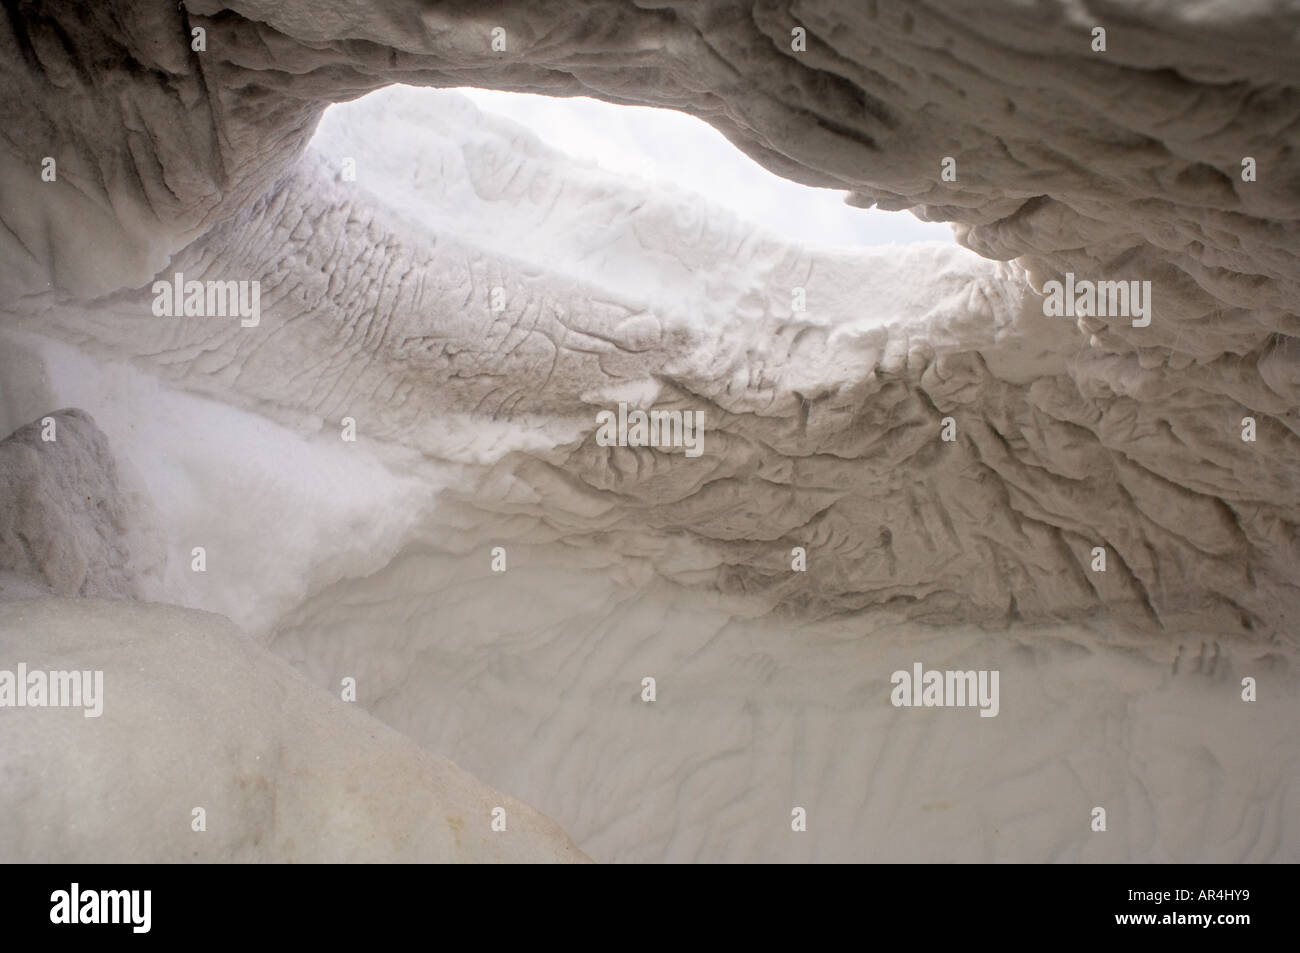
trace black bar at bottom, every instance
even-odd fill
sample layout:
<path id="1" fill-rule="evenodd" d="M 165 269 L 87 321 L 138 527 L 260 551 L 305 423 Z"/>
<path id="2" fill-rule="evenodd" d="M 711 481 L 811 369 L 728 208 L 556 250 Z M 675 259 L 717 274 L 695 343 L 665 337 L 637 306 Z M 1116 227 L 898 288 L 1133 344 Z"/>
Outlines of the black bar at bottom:
<path id="1" fill-rule="evenodd" d="M 1049 936 L 1168 937 L 1178 943 L 1197 938 L 1228 943 L 1245 937 L 1285 936 L 1295 921 L 1282 910 L 1293 895 L 1292 868 L 1277 866 L 1023 866 L 730 867 L 725 870 L 675 870 L 618 868 L 593 876 L 590 868 L 540 872 L 534 869 L 412 866 L 9 866 L 0 898 L 4 938 L 72 939 L 79 943 L 240 939 L 285 936 L 300 944 L 318 938 L 332 946 L 351 937 L 361 942 L 410 930 L 439 944 L 469 934 L 489 944 L 524 930 L 536 943 L 544 932 L 563 942 L 563 937 L 646 938 L 700 936 L 683 930 L 732 931 L 732 937 L 756 930 L 775 941 L 777 931 L 809 938 L 844 931 L 863 940 L 911 933 L 932 940 Z"/>

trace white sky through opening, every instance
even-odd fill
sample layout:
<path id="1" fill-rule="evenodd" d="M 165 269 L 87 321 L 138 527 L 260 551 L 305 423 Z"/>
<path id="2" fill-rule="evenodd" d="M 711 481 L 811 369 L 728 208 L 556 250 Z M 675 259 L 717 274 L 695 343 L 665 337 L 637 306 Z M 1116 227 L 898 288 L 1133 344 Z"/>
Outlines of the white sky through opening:
<path id="1" fill-rule="evenodd" d="M 706 122 L 670 109 L 617 105 L 586 98 L 559 98 L 461 87 L 455 91 L 472 100 L 482 111 L 501 115 L 529 129 L 551 147 L 579 159 L 594 161 L 604 169 L 626 175 L 664 178 L 792 241 L 842 245 L 875 245 L 932 241 L 954 242 L 951 227 L 945 223 L 926 223 L 909 213 L 855 208 L 845 205 L 843 191 L 813 188 L 779 177 L 749 158 Z"/>

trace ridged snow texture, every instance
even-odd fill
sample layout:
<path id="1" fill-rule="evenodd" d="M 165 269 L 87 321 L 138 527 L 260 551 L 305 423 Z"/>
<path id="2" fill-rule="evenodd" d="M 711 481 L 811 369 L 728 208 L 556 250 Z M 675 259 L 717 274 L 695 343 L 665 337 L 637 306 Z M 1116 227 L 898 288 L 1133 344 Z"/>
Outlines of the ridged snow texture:
<path id="1" fill-rule="evenodd" d="M 506 4 L 486 15 L 477 3 L 190 2 L 184 8 L 115 2 L 18 8 L 2 25 L 0 215 L 8 377 L 40 366 L 39 386 L 5 388 L 11 427 L 63 406 L 85 407 L 148 483 L 168 545 L 165 597 L 230 616 L 327 685 L 363 672 L 361 701 L 383 718 L 555 816 L 597 857 L 873 856 L 946 845 L 963 858 L 1296 859 L 1295 739 L 1237 699 L 1234 677 L 1268 672 L 1276 719 L 1295 723 L 1300 497 L 1300 322 L 1299 13 L 1289 3 L 845 2 Z M 807 184 L 851 190 L 856 202 L 953 222 L 966 248 L 819 249 L 794 246 L 672 188 L 645 188 L 573 162 L 459 99 L 391 92 L 330 114 L 305 153 L 326 105 L 397 84 L 490 87 L 670 106 L 703 117 L 768 168 Z M 885 703 L 893 644 L 983 669 L 1001 662 L 1037 686 L 959 749 L 994 765 L 932 803 L 960 805 L 962 837 L 914 825 L 944 767 L 884 769 L 889 810 L 875 798 L 854 740 L 902 717 Z M 704 455 L 597 446 L 595 413 L 620 401 L 706 412 Z M 1152 282 L 1153 320 L 1045 318 L 1037 288 L 1065 275 Z M 151 280 L 260 279 L 262 322 L 151 316 Z M 875 841 L 813 826 L 797 849 L 772 842 L 801 796 L 840 816 L 870 816 Z M 1081 845 L 1066 800 L 1085 812 L 1108 797 L 1134 803 L 1123 836 Z M 1154 686 L 1189 671 L 1205 678 L 1175 719 L 1134 706 L 1172 704 Z M 1044 830 L 988 833 L 1012 785 L 1020 820 L 1051 810 Z M 1081 654 L 1111 683 L 1096 695 L 1061 680 Z M 809 710 L 862 711 L 864 720 L 814 730 L 798 719 Z M 672 686 L 647 710 L 636 694 L 647 673 Z M 220 554 L 204 578 L 187 572 L 191 545 Z M 927 738 L 948 747 L 965 730 L 928 721 Z M 827 638 L 860 642 L 831 668 Z M 488 571 L 492 545 L 510 552 L 505 576 Z M 652 738 L 641 718 L 688 719 Z M 36 179 L 44 155 L 58 159 L 57 183 Z M 358 421 L 357 444 L 337 440 L 342 417 Z M 794 546 L 808 548 L 808 572 L 789 570 Z M 207 53 L 189 51 L 193 27 L 207 30 Z M 1223 737 L 1190 745 L 1208 718 Z M 1107 51 L 1092 51 L 1092 27 L 1107 27 Z M 794 26 L 807 29 L 807 52 L 790 50 Z M 507 51 L 490 51 L 494 26 L 506 28 Z M 956 159 L 957 182 L 940 180 L 943 157 Z M 938 439 L 945 416 L 956 420 L 956 442 Z M 1091 570 L 1093 547 L 1106 548 L 1106 573 Z"/>

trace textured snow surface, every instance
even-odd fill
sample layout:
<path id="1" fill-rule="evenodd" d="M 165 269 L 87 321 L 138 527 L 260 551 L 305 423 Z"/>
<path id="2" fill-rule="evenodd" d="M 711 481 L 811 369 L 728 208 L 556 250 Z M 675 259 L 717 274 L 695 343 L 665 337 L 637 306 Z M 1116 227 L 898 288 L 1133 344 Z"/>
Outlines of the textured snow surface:
<path id="1" fill-rule="evenodd" d="M 1016 627 L 989 633 L 967 625 L 936 628 L 872 616 L 807 625 L 744 615 L 746 608 L 657 586 L 633 588 L 608 579 L 589 557 L 548 546 L 509 549 L 512 567 L 503 575 L 490 573 L 486 562 L 412 551 L 377 576 L 336 587 L 289 620 L 276 639 L 276 650 L 327 687 L 361 663 L 369 666 L 357 700 L 385 721 L 437 751 L 451 751 L 475 775 L 534 804 L 561 823 L 587 853 L 599 861 L 954 861 L 1217 862 L 1296 860 L 1300 806 L 1297 682 L 1293 661 L 1263 648 L 1192 637 L 1155 643 L 1109 624 Z M 1000 713 L 984 719 L 973 709 L 896 709 L 889 704 L 890 675 L 920 660 L 930 669 L 1000 669 Z M 1244 705 L 1239 681 L 1247 673 L 1259 679 L 1260 701 Z M 1093 806 L 1108 809 L 1106 835 L 1088 831 Z M 789 830 L 794 805 L 807 809 L 807 832 Z M 641 678 L 657 678 L 657 701 L 641 701 Z"/>
<path id="2" fill-rule="evenodd" d="M 263 282 L 262 317 L 257 329 L 226 319 L 153 317 L 148 288 L 81 305 L 46 295 L 26 300 L 13 323 L 155 374 L 176 387 L 254 411 L 341 455 L 340 420 L 357 420 L 363 449 L 429 484 L 472 489 L 473 505 L 515 537 L 566 538 L 573 545 L 614 545 L 626 559 L 687 586 L 745 595 L 802 618 L 883 606 L 929 622 L 1052 621 L 1107 607 L 1138 628 L 1288 634 L 1296 593 L 1296 435 L 1258 406 L 1290 406 L 1244 364 L 1145 368 L 1088 346 L 1064 318 L 1047 318 L 1020 271 L 946 244 L 835 251 L 789 245 L 683 193 L 624 183 L 567 160 L 507 123 L 488 121 L 455 97 L 418 103 L 409 91 L 357 103 L 362 119 L 327 124 L 321 145 L 249 212 L 177 255 L 167 272 L 205 279 L 244 274 Z M 314 529 L 254 515 L 260 500 L 338 478 L 336 464 L 288 463 L 301 441 L 271 437 L 259 451 L 235 437 L 194 484 L 223 486 L 232 467 L 254 469 L 220 505 L 208 495 L 195 506 L 222 526 L 282 540 L 272 551 L 300 579 L 299 552 L 319 562 L 348 561 Z M 705 456 L 596 446 L 595 412 L 618 401 L 706 411 Z M 272 617 L 253 615 L 277 575 L 248 561 L 196 602 L 261 629 Z M 373 508 L 391 523 L 371 536 L 391 553 L 396 532 L 416 533 L 424 511 L 396 516 L 379 479 Z M 788 555 L 796 544 L 817 549 L 819 572 L 790 573 Z M 60 405 L 88 405 L 80 374 L 53 389 Z M 178 410 L 175 429 L 195 435 L 243 426 L 194 420 Z M 375 187 L 337 180 L 344 148 Z M 1090 573 L 1091 548 L 1108 547 L 1108 573 Z M 1240 418 L 1257 416 L 1260 440 L 1242 443 Z M 936 440 L 943 416 L 957 421 L 956 443 Z M 792 310 L 794 287 L 805 289 L 807 311 Z M 504 311 L 491 309 L 492 289 L 501 288 Z M 221 450 L 201 435 L 201 452 Z"/>
<path id="3" fill-rule="evenodd" d="M 183 10 L 114 3 L 20 11 L 0 26 L 6 83 L 0 86 L 1 419 L 8 431 L 70 406 L 95 418 L 66 449 L 11 437 L 16 480 L 50 502 L 35 531 L 50 558 L 4 556 L 19 590 L 138 596 L 96 554 L 138 551 L 128 538 L 161 538 L 167 566 L 147 573 L 163 601 L 222 614 L 329 690 L 356 676 L 359 704 L 420 744 L 555 817 L 595 859 L 1300 860 L 1297 800 L 1300 424 L 1300 167 L 1296 167 L 1300 17 L 1290 5 L 1146 3 L 1108 22 L 1108 52 L 1090 51 L 1093 16 L 1082 3 L 628 3 L 506 4 L 488 16 L 467 4 L 192 1 Z M 573 160 L 456 95 L 375 89 L 394 83 L 517 89 L 677 107 L 709 121 L 758 161 L 799 182 L 854 191 L 856 201 L 954 222 L 962 244 L 852 249 L 793 243 L 667 184 L 630 181 Z M 891 708 L 888 675 L 911 664 L 1002 671 L 1002 713 Z M 618 403 L 705 411 L 704 455 L 598 446 L 594 414 Z M 1153 320 L 1046 318 L 1037 288 L 1064 275 L 1153 282 Z M 261 281 L 262 320 L 153 316 L 151 281 L 179 271 L 188 279 Z M 82 459 L 88 496 L 115 499 L 114 465 L 139 472 L 155 514 L 117 520 L 72 506 L 59 453 Z M 5 748 L 4 770 L 21 772 L 39 750 Z M 1110 812 L 1105 836 L 1087 830 L 1092 805 Z M 792 806 L 809 809 L 807 834 L 790 832 Z M 206 54 L 174 40 L 206 27 Z M 36 177 L 44 155 L 58 158 L 58 182 Z M 790 52 L 791 26 L 808 29 L 808 51 Z M 509 570 L 490 572 L 491 547 L 506 547 Z M 1246 675 L 1259 680 L 1259 702 L 1239 700 Z M 658 678 L 658 701 L 640 701 L 642 677 Z M 189 571 L 193 546 L 206 547 L 207 573 Z M 791 548 L 807 548 L 808 572 L 791 572 Z M 496 25 L 508 30 L 507 53 L 488 49 Z M 2 499 L 4 519 L 28 519 L 28 508 Z M 956 158 L 957 182 L 939 180 L 942 157 Z M 1242 157 L 1257 160 L 1258 182 L 1240 180 Z M 955 419 L 957 442 L 938 440 L 942 418 Z M 1089 569 L 1095 546 L 1107 549 L 1107 572 Z"/>

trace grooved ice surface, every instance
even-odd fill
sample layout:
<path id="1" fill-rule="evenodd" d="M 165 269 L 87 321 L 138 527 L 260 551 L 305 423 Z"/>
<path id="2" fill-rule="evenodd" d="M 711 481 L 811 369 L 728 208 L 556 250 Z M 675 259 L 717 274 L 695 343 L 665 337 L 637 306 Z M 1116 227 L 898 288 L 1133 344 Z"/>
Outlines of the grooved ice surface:
<path id="1" fill-rule="evenodd" d="M 1144 369 L 1090 348 L 1064 318 L 1047 318 L 1020 271 L 944 244 L 840 250 L 790 246 L 685 193 L 622 182 L 558 155 L 507 122 L 486 120 L 464 101 L 404 91 L 345 107 L 359 118 L 327 122 L 321 142 L 275 190 L 175 258 L 167 273 L 205 281 L 245 274 L 263 283 L 260 326 L 213 318 L 154 318 L 150 291 L 120 293 L 87 306 L 30 298 L 16 323 L 156 374 L 173 386 L 256 412 L 257 417 L 176 410 L 177 429 L 223 428 L 233 448 L 249 444 L 240 427 L 261 433 L 247 451 L 200 464 L 213 445 L 194 440 L 194 486 L 232 487 L 219 508 L 202 496 L 164 522 L 198 536 L 280 539 L 275 559 L 226 560 L 221 583 L 185 598 L 263 630 L 287 604 L 277 585 L 300 597 L 316 563 L 337 577 L 356 571 L 349 541 L 330 532 L 330 510 L 388 555 L 432 525 L 445 545 L 442 511 L 419 505 L 421 484 L 465 500 L 479 526 L 452 546 L 466 552 L 496 534 L 612 549 L 642 573 L 729 595 L 749 595 L 770 609 L 805 619 L 877 607 L 929 622 L 1038 622 L 1079 617 L 1101 607 L 1150 632 L 1206 629 L 1293 639 L 1286 622 L 1296 602 L 1296 440 L 1279 417 L 1237 401 L 1282 405 L 1253 370 L 1157 366 Z M 705 411 L 705 455 L 596 446 L 595 413 L 618 402 Z M 87 406 L 96 399 L 85 368 L 57 394 L 62 403 Z M 790 573 L 790 549 L 801 544 L 818 552 L 817 572 Z M 354 417 L 363 435 L 354 452 L 337 438 L 342 418 Z M 275 494 L 292 498 L 269 524 L 253 515 Z M 155 427 L 146 470 L 169 471 Z M 1257 415 L 1259 440 L 1242 442 L 1240 418 Z M 1093 546 L 1108 548 L 1107 573 L 1091 572 Z M 268 417 L 320 445 L 266 431 Z M 358 162 L 359 182 L 340 180 L 342 157 Z M 958 440 L 937 440 L 943 417 L 954 418 Z M 794 311 L 792 289 L 803 288 L 808 310 Z"/>

